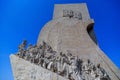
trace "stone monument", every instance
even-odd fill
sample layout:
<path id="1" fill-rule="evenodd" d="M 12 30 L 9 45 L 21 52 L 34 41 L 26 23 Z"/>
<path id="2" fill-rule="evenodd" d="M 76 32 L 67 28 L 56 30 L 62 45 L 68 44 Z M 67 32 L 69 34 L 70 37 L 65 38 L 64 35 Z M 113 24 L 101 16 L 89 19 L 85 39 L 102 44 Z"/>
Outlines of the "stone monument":
<path id="1" fill-rule="evenodd" d="M 19 45 L 19 49 L 17 53 L 15 55 L 11 54 L 10 59 L 11 59 L 12 69 L 13 70 L 14 80 L 120 80 L 120 75 L 119 70 L 104 53 L 100 49 L 97 44 L 97 42 L 93 29 L 94 24 L 94 20 L 90 18 L 89 13 L 87 7 L 85 3 L 82 3 L 78 4 L 56 4 L 55 7 L 54 12 L 53 19 L 44 26 L 39 35 L 38 40 L 36 45 L 32 45 L 30 44 L 26 49 L 27 41 L 25 40 Z"/>

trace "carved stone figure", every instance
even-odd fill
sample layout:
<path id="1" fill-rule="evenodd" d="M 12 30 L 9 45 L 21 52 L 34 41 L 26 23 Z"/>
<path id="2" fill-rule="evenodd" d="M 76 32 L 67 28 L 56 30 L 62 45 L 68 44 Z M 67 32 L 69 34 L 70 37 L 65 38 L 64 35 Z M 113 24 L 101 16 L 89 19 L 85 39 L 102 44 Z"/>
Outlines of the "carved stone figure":
<path id="1" fill-rule="evenodd" d="M 74 13 L 71 9 L 69 12 L 69 18 L 72 18 L 74 15 Z"/>
<path id="2" fill-rule="evenodd" d="M 17 56 L 18 54 L 19 56 L 19 57 L 23 58 L 25 55 L 25 48 L 27 44 L 27 41 L 25 40 L 19 45 L 18 50 L 19 48 Z"/>
<path id="3" fill-rule="evenodd" d="M 71 10 L 63 10 L 63 17 L 75 18 L 79 20 L 82 20 L 82 16 L 81 12 L 79 12 Z"/>
<path id="4" fill-rule="evenodd" d="M 82 14 L 79 12 L 77 16 L 77 17 L 80 21 L 82 18 Z"/>
<path id="5" fill-rule="evenodd" d="M 69 14 L 68 10 L 63 10 L 63 17 L 68 17 L 68 12 Z"/>
<path id="6" fill-rule="evenodd" d="M 26 50 L 26 47 L 27 41 L 23 41 L 22 44 L 20 44 L 18 53 L 17 54 L 19 57 L 29 61 L 32 63 L 36 64 L 46 69 L 50 70 L 54 72 L 71 80 L 110 80 L 110 79 L 107 73 L 100 65 L 99 63 L 96 67 L 89 59 L 81 59 L 72 55 L 70 51 L 67 51 L 67 54 L 66 54 L 62 52 L 58 53 L 52 49 L 52 47 L 43 41 L 43 42 L 40 46 L 34 45 L 36 46 L 32 46 L 31 43 Z"/>

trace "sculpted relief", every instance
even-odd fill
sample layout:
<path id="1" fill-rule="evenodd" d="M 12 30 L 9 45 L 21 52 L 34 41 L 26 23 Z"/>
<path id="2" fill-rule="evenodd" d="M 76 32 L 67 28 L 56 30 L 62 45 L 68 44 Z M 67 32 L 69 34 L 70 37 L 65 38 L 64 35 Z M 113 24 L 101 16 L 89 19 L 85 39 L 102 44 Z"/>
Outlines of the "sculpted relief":
<path id="1" fill-rule="evenodd" d="M 43 40 L 43 43 L 39 46 L 35 45 L 33 46 L 30 44 L 27 49 L 26 47 L 27 45 L 27 41 L 25 40 L 19 45 L 19 49 L 16 55 L 17 56 L 24 59 L 28 61 L 44 68 L 58 74 L 59 75 L 60 75 L 69 79 L 70 80 L 111 80 L 109 76 L 105 70 L 105 69 L 102 68 L 100 64 L 96 65 L 93 64 L 89 59 L 85 60 L 81 59 L 78 57 L 74 56 L 69 52 L 65 54 L 66 53 L 61 52 L 59 53 L 53 50 L 52 47 L 45 42 Z"/>
<path id="2" fill-rule="evenodd" d="M 81 12 L 79 12 L 71 10 L 63 10 L 63 17 L 75 18 L 81 20 L 82 20 L 82 16 Z"/>

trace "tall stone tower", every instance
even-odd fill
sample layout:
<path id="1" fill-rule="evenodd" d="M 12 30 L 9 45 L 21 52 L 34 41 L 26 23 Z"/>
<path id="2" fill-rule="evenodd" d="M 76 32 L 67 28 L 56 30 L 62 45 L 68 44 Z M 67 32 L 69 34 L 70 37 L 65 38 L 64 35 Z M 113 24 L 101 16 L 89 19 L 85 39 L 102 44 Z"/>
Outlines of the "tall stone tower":
<path id="1" fill-rule="evenodd" d="M 89 59 L 96 64 L 96 63 L 100 63 L 106 70 L 110 75 L 112 80 L 119 80 L 120 78 L 120 73 L 118 72 L 119 70 L 117 68 L 105 54 L 106 53 L 102 52 L 96 43 L 97 43 L 93 32 L 94 20 L 90 18 L 89 13 L 87 7 L 85 3 L 80 3 L 82 4 L 59 4 L 55 5 L 54 15 L 53 16 L 53 20 L 52 20 L 45 25 L 41 31 L 39 36 L 37 44 L 39 45 L 42 41 L 44 41 L 51 45 L 55 50 L 59 52 L 63 51 L 65 52 L 69 51 L 75 55 L 76 55 L 82 58 L 86 58 Z M 70 15 L 72 16 L 69 16 Z"/>
<path id="2" fill-rule="evenodd" d="M 37 43 L 37 47 L 41 45 L 43 41 L 50 45 L 53 49 L 54 50 L 59 53 L 61 52 L 66 53 L 70 53 L 74 56 L 76 56 L 80 58 L 81 59 L 85 60 L 89 59 L 92 63 L 96 65 L 99 64 L 102 66 L 108 75 L 109 75 L 110 79 L 94 79 L 94 80 L 116 80 L 120 80 L 120 74 L 118 69 L 104 53 L 104 52 L 101 51 L 97 44 L 97 39 L 96 41 L 95 35 L 93 29 L 94 24 L 94 20 L 90 18 L 90 16 L 87 7 L 85 3 L 80 3 L 82 4 L 56 4 L 55 7 L 53 17 L 53 19 L 44 26 L 39 35 Z M 37 67 L 36 65 L 26 62 L 21 59 L 16 57 L 13 55 L 11 55 L 11 60 L 14 76 L 17 77 L 15 76 L 19 77 L 19 75 L 23 77 L 23 79 L 18 79 L 21 80 L 67 80 L 67 79 L 51 72 L 46 70 L 41 67 Z M 29 70 L 30 72 L 32 68 L 34 76 L 37 75 L 36 78 L 33 79 L 29 78 Z M 38 70 L 38 73 L 34 74 L 36 70 L 36 73 Z M 39 78 L 40 75 L 43 78 Z M 16 78 L 15 78 L 15 80 L 19 80 Z M 93 80 L 92 78 L 88 80 Z M 82 80 L 84 79 L 80 79 L 78 80 Z M 23 69 L 20 68 L 22 67 Z M 25 68 L 26 67 L 28 68 Z M 23 74 L 25 75 L 22 75 Z M 52 75 L 54 76 L 51 76 Z"/>

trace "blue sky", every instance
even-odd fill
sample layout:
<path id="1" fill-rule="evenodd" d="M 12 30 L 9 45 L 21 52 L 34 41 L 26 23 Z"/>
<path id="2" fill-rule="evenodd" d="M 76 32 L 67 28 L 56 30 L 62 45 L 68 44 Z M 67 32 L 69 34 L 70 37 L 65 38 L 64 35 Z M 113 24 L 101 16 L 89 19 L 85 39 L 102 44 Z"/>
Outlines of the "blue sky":
<path id="1" fill-rule="evenodd" d="M 12 70 L 11 68 L 9 56 L 12 52 L 13 53 L 17 52 L 18 48 L 18 46 L 21 42 L 21 41 L 25 39 L 29 41 L 27 42 L 34 44 L 36 43 L 39 32 L 44 25 L 50 20 L 52 19 L 54 4 L 57 3 L 59 4 L 64 3 L 77 3 L 86 2 L 91 16 L 95 21 L 94 29 L 96 34 L 97 39 L 100 47 L 113 62 L 120 68 L 120 4 L 119 6 L 120 2 L 119 0 L 0 0 L 0 80 L 13 80 Z"/>

